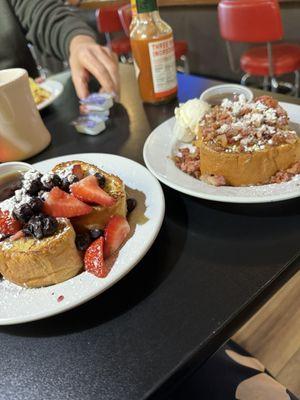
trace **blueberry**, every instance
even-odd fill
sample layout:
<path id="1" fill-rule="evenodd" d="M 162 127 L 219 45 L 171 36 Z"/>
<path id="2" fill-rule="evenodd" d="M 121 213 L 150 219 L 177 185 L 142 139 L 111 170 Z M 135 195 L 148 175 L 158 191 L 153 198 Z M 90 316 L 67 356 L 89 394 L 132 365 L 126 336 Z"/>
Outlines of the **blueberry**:
<path id="1" fill-rule="evenodd" d="M 101 174 L 100 173 L 96 173 L 93 175 L 97 178 L 99 186 L 102 188 L 104 187 L 106 182 L 106 178 Z"/>
<path id="2" fill-rule="evenodd" d="M 29 204 L 25 203 L 24 204 L 18 205 L 15 206 L 13 210 L 13 217 L 19 221 L 23 223 L 25 223 L 33 216 L 33 212 L 32 209 Z"/>
<path id="3" fill-rule="evenodd" d="M 46 238 L 48 236 L 52 236 L 56 231 L 58 227 L 58 224 L 56 219 L 50 216 L 46 216 L 43 220 L 43 234 Z"/>
<path id="4" fill-rule="evenodd" d="M 33 196 L 37 195 L 40 190 L 41 190 L 43 186 L 41 182 L 41 178 L 39 177 L 35 179 L 30 183 L 30 186 L 28 190 L 27 188 L 27 193 L 32 196 Z"/>
<path id="5" fill-rule="evenodd" d="M 101 229 L 94 228 L 96 229 L 91 229 L 89 232 L 89 234 L 92 240 L 95 240 L 100 237 L 104 235 L 104 231 Z"/>
<path id="6" fill-rule="evenodd" d="M 90 236 L 88 232 L 84 232 L 86 233 L 78 233 L 76 236 L 75 242 L 76 246 L 79 251 L 85 251 L 89 246 L 91 242 L 91 240 Z"/>
<path id="7" fill-rule="evenodd" d="M 61 185 L 61 189 L 65 191 L 65 192 L 69 192 L 70 190 L 70 185 L 74 183 L 79 181 L 79 178 L 75 175 L 71 175 L 71 176 L 63 178 L 62 181 Z"/>
<path id="8" fill-rule="evenodd" d="M 28 204 L 29 204 L 34 215 L 35 215 L 41 212 L 43 206 L 43 202 L 40 198 L 36 197 L 30 200 Z"/>
<path id="9" fill-rule="evenodd" d="M 57 174 L 54 174 L 49 181 L 43 183 L 43 186 L 44 190 L 49 191 L 54 187 L 58 187 L 60 188 L 62 184 L 62 180 L 61 179 Z"/>
<path id="10" fill-rule="evenodd" d="M 54 218 L 50 216 L 45 216 L 41 214 L 39 215 L 33 216 L 27 223 L 24 227 L 23 230 L 25 236 L 32 236 L 38 239 L 41 239 L 45 237 L 51 236 L 57 231 L 58 225 L 57 220 Z"/>
<path id="11" fill-rule="evenodd" d="M 136 207 L 137 203 L 137 202 L 134 198 L 129 198 L 129 200 L 128 198 L 126 202 L 127 204 L 127 214 L 131 213 Z"/>

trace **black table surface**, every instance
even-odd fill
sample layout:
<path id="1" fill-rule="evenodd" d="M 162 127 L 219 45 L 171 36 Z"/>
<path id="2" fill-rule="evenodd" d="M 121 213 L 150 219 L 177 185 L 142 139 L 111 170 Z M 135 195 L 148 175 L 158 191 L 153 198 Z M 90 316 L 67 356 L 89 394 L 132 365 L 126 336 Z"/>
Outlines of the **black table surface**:
<path id="1" fill-rule="evenodd" d="M 163 225 L 156 241 L 142 261 L 122 280 L 102 295 L 75 309 L 51 318 L 22 325 L 0 327 L 0 399 L 7 400 L 72 400 L 76 399 L 85 400 L 131 400 L 151 398 L 163 398 L 188 374 L 222 345 L 256 309 L 299 268 L 298 255 L 299 249 L 300 203 L 298 199 L 274 204 L 256 205 L 225 204 L 201 200 L 177 192 L 164 186 L 166 213 Z M 30 161 L 34 162 L 56 156 L 74 153 L 99 152 L 118 154 L 142 162 L 142 146 L 151 130 L 173 114 L 175 103 L 159 107 L 151 106 L 142 107 L 133 88 L 133 82 L 127 79 L 122 104 L 114 107 L 110 124 L 105 133 L 95 137 L 77 134 L 69 123 L 78 114 L 78 104 L 70 81 L 66 84 L 63 96 L 41 114 L 53 137 L 50 147 Z M 199 95 L 201 91 L 216 82 L 194 77 L 180 76 L 179 100 Z"/>

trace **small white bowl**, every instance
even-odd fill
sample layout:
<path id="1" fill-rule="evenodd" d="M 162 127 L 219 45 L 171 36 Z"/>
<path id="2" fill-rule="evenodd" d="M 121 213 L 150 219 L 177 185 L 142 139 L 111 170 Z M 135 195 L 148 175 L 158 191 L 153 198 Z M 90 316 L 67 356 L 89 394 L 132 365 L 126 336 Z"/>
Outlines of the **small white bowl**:
<path id="1" fill-rule="evenodd" d="M 201 100 L 213 105 L 217 104 L 215 102 L 211 103 L 210 100 L 211 99 L 216 96 L 221 96 L 219 97 L 225 98 L 229 96 L 234 94 L 238 95 L 243 94 L 245 95 L 247 101 L 252 101 L 254 97 L 252 91 L 248 88 L 244 86 L 236 84 L 224 84 L 220 85 L 217 85 L 210 88 L 206 90 L 201 94 L 200 99 Z"/>
<path id="2" fill-rule="evenodd" d="M 35 169 L 29 164 L 24 162 L 20 162 L 17 161 L 13 162 L 9 162 L 1 163 L 0 166 L 0 176 L 2 175 L 11 173 L 16 172 L 25 172 L 31 169 Z"/>

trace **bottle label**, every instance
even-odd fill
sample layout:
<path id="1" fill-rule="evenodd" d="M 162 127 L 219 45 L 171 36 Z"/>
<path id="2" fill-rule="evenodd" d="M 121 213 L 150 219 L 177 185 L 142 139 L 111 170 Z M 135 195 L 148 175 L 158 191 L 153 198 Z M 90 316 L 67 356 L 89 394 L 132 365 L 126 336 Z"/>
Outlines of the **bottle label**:
<path id="1" fill-rule="evenodd" d="M 136 5 L 138 14 L 139 13 L 146 13 L 158 10 L 156 0 L 136 0 Z"/>
<path id="2" fill-rule="evenodd" d="M 164 97 L 176 92 L 177 88 L 176 67 L 173 36 L 170 38 L 158 41 L 148 43 L 151 66 L 153 83 L 154 91 L 156 97 Z"/>

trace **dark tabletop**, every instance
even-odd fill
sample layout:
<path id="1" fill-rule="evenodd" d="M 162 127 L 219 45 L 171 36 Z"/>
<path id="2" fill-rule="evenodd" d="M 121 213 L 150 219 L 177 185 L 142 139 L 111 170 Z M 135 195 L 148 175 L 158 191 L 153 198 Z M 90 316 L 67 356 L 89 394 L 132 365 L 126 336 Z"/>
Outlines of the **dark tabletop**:
<path id="1" fill-rule="evenodd" d="M 136 400 L 151 397 L 162 398 L 182 379 L 226 341 L 251 314 L 300 267 L 296 257 L 299 251 L 300 203 L 299 199 L 275 204 L 255 205 L 240 205 L 215 203 L 187 196 L 163 186 L 166 202 L 166 216 L 160 233 L 152 248 L 140 263 L 122 280 L 106 292 L 93 300 L 73 310 L 51 318 L 31 323 L 0 328 L 0 399 L 7 400 L 110 400 Z M 52 134 L 52 143 L 48 149 L 31 160 L 32 162 L 66 154 L 85 152 L 103 152 L 119 154 L 141 162 L 143 144 L 151 129 L 171 116 L 176 103 L 160 107 L 148 106 L 143 108 L 137 98 L 132 79 L 127 79 L 123 86 L 122 104 L 113 108 L 111 122 L 104 134 L 94 137 L 77 134 L 69 123 L 77 114 L 79 108 L 70 80 L 66 85 L 64 93 L 57 102 L 42 113 L 44 121 Z M 179 76 L 180 88 L 179 97 L 181 101 L 198 94 L 214 82 L 195 77 Z"/>

